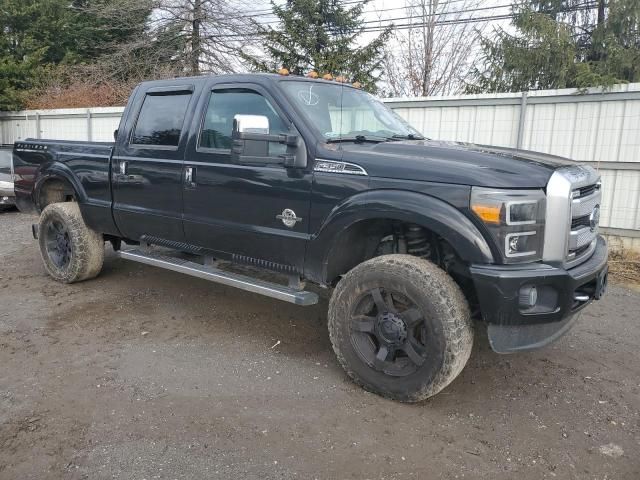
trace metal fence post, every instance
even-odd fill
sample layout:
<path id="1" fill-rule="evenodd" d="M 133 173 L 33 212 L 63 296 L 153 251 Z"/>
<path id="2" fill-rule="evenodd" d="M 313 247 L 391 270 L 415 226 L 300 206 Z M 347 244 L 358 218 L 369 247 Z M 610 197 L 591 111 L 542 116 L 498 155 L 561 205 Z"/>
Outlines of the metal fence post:
<path id="1" fill-rule="evenodd" d="M 39 139 L 41 138 L 41 128 L 40 115 L 37 111 L 35 115 L 36 129 L 36 138 Z"/>
<path id="2" fill-rule="evenodd" d="M 518 126 L 517 137 L 517 141 L 516 148 L 522 148 L 523 144 L 524 131 L 526 118 L 527 100 L 527 91 L 522 92 L 521 99 L 519 121 Z"/>
<path id="3" fill-rule="evenodd" d="M 88 108 L 87 111 L 87 138 L 88 142 L 93 140 L 92 127 L 92 116 L 91 112 Z"/>

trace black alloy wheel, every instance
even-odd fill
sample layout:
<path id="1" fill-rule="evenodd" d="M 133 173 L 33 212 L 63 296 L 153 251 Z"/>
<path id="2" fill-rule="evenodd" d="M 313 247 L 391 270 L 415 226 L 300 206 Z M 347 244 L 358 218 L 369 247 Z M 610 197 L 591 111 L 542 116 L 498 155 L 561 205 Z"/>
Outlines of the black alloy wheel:
<path id="1" fill-rule="evenodd" d="M 452 278 L 436 265 L 423 259 L 401 254 L 389 254 L 370 259 L 356 266 L 340 279 L 329 302 L 328 322 L 329 336 L 338 360 L 347 373 L 354 381 L 368 390 L 399 401 L 414 402 L 426 399 L 442 390 L 460 373 L 470 356 L 473 343 L 473 332 L 468 305 L 464 294 Z"/>
<path id="2" fill-rule="evenodd" d="M 351 342 L 358 355 L 367 365 L 376 370 L 392 376 L 405 376 L 415 372 L 427 359 L 427 332 L 425 320 L 421 311 L 410 299 L 398 292 L 381 288 L 374 288 L 364 293 L 356 303 L 355 309 L 351 316 Z"/>
<path id="3" fill-rule="evenodd" d="M 50 219 L 45 226 L 45 238 L 46 252 L 53 263 L 59 268 L 64 268 L 69 264 L 73 253 L 72 248 L 72 244 L 69 232 L 66 226 L 61 222 L 55 219 Z"/>

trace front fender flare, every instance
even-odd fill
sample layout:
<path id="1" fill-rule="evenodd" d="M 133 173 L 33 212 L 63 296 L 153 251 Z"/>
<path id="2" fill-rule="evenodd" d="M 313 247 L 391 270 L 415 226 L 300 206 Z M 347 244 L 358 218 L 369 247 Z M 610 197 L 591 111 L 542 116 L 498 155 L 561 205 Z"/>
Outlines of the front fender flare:
<path id="1" fill-rule="evenodd" d="M 332 250 L 337 243 L 342 233 L 358 222 L 371 219 L 385 219 L 417 224 L 433 232 L 446 240 L 455 251 L 461 260 L 467 263 L 494 264 L 494 257 L 489 245 L 476 225 L 459 210 L 451 205 L 433 196 L 409 191 L 381 189 L 360 193 L 348 198 L 333 209 L 309 243 L 305 268 L 305 275 L 310 278 L 314 278 L 328 284 L 332 279 L 327 278 L 327 268 Z"/>

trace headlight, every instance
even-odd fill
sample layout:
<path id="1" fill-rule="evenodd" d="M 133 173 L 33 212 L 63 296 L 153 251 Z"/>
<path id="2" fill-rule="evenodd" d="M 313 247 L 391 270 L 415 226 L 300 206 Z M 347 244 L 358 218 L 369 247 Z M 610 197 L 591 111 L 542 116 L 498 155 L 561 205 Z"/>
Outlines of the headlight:
<path id="1" fill-rule="evenodd" d="M 541 260 L 544 237 L 545 193 L 541 190 L 509 190 L 473 187 L 472 191 L 470 209 L 484 222 L 500 249 L 505 263 L 529 262 Z"/>

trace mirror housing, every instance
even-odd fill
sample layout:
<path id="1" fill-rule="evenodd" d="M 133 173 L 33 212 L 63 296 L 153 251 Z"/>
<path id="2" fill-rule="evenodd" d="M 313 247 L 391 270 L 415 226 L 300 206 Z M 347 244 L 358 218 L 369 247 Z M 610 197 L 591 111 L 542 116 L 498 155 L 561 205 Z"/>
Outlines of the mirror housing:
<path id="1" fill-rule="evenodd" d="M 307 164 L 307 156 L 306 147 L 302 138 L 298 135 L 276 134 L 270 134 L 268 117 L 258 115 L 239 115 L 234 116 L 232 139 L 231 159 L 233 163 L 246 164 L 275 165 L 283 165 L 289 168 L 305 168 Z M 286 145 L 286 153 L 276 156 L 269 156 L 269 143 L 277 143 Z"/>
<path id="2" fill-rule="evenodd" d="M 258 115 L 248 115 L 236 114 L 234 118 L 233 130 L 242 133 L 246 133 L 269 134 L 269 120 L 266 116 Z"/>

